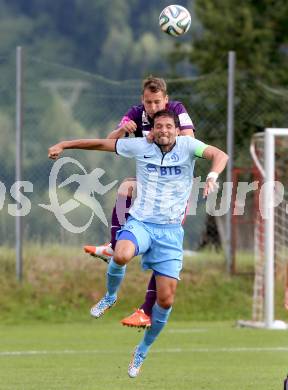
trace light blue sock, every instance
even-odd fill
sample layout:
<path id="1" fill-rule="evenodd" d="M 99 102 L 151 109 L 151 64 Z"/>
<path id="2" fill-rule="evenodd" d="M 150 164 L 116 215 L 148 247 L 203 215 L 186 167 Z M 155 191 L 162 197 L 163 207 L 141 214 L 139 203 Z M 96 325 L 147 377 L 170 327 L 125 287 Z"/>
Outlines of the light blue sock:
<path id="1" fill-rule="evenodd" d="M 165 309 L 161 307 L 156 303 L 155 303 L 152 309 L 151 327 L 146 330 L 143 338 L 137 349 L 140 354 L 144 357 L 146 357 L 150 347 L 155 340 L 158 336 L 166 324 L 168 320 L 172 307 Z"/>
<path id="2" fill-rule="evenodd" d="M 115 263 L 113 258 L 112 258 L 108 265 L 107 276 L 106 287 L 107 285 L 108 296 L 112 298 L 116 298 L 117 296 L 117 292 L 124 277 L 126 269 L 126 265 L 122 266 Z"/>

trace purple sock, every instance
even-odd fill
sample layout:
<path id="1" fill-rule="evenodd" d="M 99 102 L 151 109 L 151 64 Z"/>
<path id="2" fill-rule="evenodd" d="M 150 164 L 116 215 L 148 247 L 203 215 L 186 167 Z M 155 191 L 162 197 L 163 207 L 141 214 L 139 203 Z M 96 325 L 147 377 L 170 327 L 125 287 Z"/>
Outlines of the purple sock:
<path id="1" fill-rule="evenodd" d="M 145 297 L 145 301 L 141 307 L 139 308 L 141 309 L 149 316 L 151 316 L 152 312 L 152 309 L 156 301 L 156 279 L 154 273 L 153 273 L 149 282 L 146 293 Z"/>
<path id="2" fill-rule="evenodd" d="M 132 197 L 128 196 L 118 195 L 115 206 L 114 207 L 112 212 L 111 225 L 110 234 L 111 232 L 111 237 L 110 241 L 112 245 L 112 249 L 115 249 L 116 241 L 116 234 L 118 230 L 120 230 L 121 226 L 125 224 L 131 205 L 132 201 Z"/>

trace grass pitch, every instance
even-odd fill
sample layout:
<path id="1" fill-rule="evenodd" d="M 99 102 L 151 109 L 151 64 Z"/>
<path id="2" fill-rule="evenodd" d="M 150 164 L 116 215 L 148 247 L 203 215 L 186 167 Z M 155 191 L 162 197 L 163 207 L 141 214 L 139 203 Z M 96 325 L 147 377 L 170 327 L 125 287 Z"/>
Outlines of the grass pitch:
<path id="1" fill-rule="evenodd" d="M 0 325 L 1 342 L 0 347 L 0 390 L 45 390 L 59 389 L 80 390 L 162 389 L 217 390 L 274 390 L 282 388 L 284 378 L 287 372 L 287 360 L 288 344 L 286 331 L 275 331 L 235 328 L 232 323 L 192 322 L 170 322 L 152 348 L 140 374 L 136 379 L 130 379 L 127 374 L 127 367 L 130 360 L 131 353 L 143 334 L 134 329 L 122 327 L 108 312 L 103 319 L 95 320 L 87 318 L 86 322 L 63 324 L 40 323 L 9 325 Z"/>

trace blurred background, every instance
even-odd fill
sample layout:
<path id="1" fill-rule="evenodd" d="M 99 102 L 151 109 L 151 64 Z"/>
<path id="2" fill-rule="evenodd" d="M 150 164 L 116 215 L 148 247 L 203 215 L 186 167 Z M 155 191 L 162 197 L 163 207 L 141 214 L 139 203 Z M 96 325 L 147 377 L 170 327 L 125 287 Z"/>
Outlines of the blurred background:
<path id="1" fill-rule="evenodd" d="M 33 183 L 33 192 L 25 194 L 31 202 L 31 212 L 22 218 L 23 241 L 26 263 L 33 257 L 27 249 L 37 245 L 36 253 L 44 251 L 45 245 L 58 245 L 64 250 L 72 248 L 74 255 L 85 244 L 103 243 L 109 239 L 109 230 L 95 216 L 89 229 L 81 234 L 70 233 L 59 224 L 53 213 L 41 208 L 39 204 L 49 204 L 49 176 L 53 163 L 47 159 L 47 148 L 62 139 L 104 137 L 113 129 L 130 106 L 140 103 L 142 78 L 152 74 L 167 79 L 170 98 L 183 102 L 195 125 L 197 138 L 226 150 L 227 130 L 228 53 L 233 50 L 236 55 L 234 101 L 234 138 L 233 181 L 252 181 L 255 177 L 249 149 L 253 134 L 267 127 L 287 127 L 288 35 L 287 20 L 288 2 L 280 0 L 272 6 L 269 0 L 240 3 L 234 0 L 220 1 L 179 1 L 178 3 L 188 8 L 192 17 L 191 30 L 182 37 L 174 38 L 161 32 L 158 23 L 159 12 L 170 2 L 148 0 L 144 3 L 136 0 L 68 0 L 0 0 L 0 131 L 1 135 L 0 154 L 0 180 L 6 192 L 1 201 L 0 238 L 3 272 L 6 258 L 13 259 L 15 244 L 15 218 L 8 211 L 9 204 L 16 204 L 9 191 L 15 180 L 16 48 L 22 46 L 21 69 L 23 80 L 21 92 L 22 100 L 22 140 L 23 144 L 22 179 Z M 218 257 L 225 270 L 225 238 L 227 233 L 223 219 L 207 215 L 204 203 L 200 195 L 196 216 L 188 216 L 186 224 L 185 248 L 190 255 L 205 250 Z M 249 263 L 249 275 L 253 273 L 254 230 L 255 220 L 255 194 L 250 194 L 246 203 L 244 215 L 232 220 L 233 253 L 233 271 L 248 271 L 245 267 Z M 133 164 L 108 154 L 70 151 L 65 154 L 77 159 L 89 173 L 96 167 L 104 168 L 103 185 L 134 174 Z M 80 226 L 86 223 L 92 212 L 81 204 L 77 209 L 66 215 L 70 222 Z M 108 221 L 115 200 L 116 187 L 100 200 Z M 72 198 L 76 188 L 73 183 L 58 192 L 60 203 Z M 72 173 L 82 173 L 80 168 L 72 164 L 61 171 L 60 179 L 64 180 Z M 196 176 L 206 177 L 207 165 L 200 164 L 196 169 Z"/>

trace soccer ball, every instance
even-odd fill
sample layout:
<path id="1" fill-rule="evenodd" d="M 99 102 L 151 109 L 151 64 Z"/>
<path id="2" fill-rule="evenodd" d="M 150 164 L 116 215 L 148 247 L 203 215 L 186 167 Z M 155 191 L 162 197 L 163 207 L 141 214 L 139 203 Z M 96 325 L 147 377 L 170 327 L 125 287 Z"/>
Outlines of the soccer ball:
<path id="1" fill-rule="evenodd" d="M 159 17 L 159 24 L 162 31 L 172 36 L 179 36 L 185 34 L 189 30 L 191 23 L 191 16 L 188 10 L 182 6 L 178 5 L 170 5 L 163 9 Z"/>

